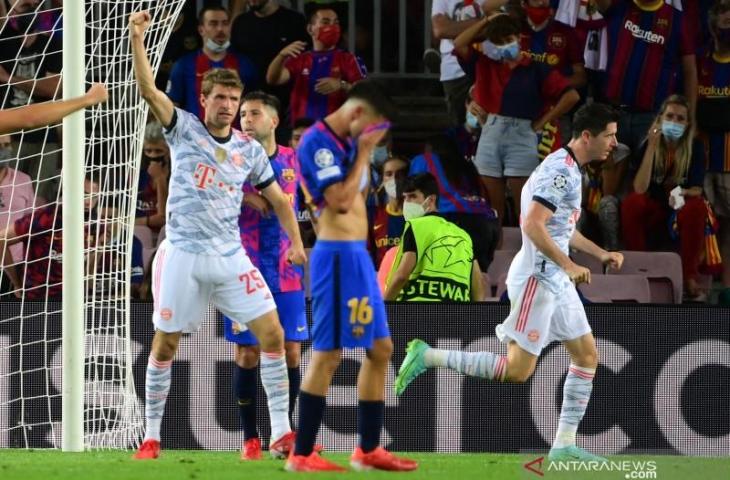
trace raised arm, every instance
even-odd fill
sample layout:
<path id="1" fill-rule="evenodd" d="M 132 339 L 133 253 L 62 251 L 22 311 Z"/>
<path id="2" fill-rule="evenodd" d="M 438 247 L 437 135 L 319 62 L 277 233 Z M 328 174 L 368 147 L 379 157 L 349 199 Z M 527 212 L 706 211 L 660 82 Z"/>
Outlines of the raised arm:
<path id="1" fill-rule="evenodd" d="M 37 128 L 58 123 L 66 116 L 77 111 L 106 101 L 108 96 L 106 89 L 102 84 L 96 83 L 82 96 L 67 100 L 34 104 L 13 109 L 0 111 L 0 134 L 6 134 L 20 130 Z"/>
<path id="2" fill-rule="evenodd" d="M 161 122 L 164 127 L 169 127 L 172 122 L 174 110 L 174 105 L 167 95 L 156 87 L 152 70 L 144 44 L 144 32 L 150 24 L 151 18 L 149 12 L 143 11 L 130 14 L 129 23 L 130 40 L 132 47 L 134 70 L 141 96 L 147 102 L 156 118 Z"/>
<path id="3" fill-rule="evenodd" d="M 285 61 L 291 57 L 295 57 L 302 53 L 306 48 L 306 43 L 302 41 L 294 41 L 281 50 L 277 56 L 271 61 L 266 73 L 266 82 L 271 85 L 281 85 L 289 82 L 291 78 L 291 73 L 284 65 Z"/>

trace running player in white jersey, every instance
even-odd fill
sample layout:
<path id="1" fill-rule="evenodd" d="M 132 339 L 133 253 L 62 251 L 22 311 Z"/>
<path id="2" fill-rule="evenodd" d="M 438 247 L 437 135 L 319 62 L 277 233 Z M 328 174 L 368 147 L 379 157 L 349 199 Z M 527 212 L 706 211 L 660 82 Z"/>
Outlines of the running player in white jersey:
<path id="1" fill-rule="evenodd" d="M 294 435 L 288 423 L 288 381 L 284 352 L 284 339 L 272 295 L 258 269 L 251 263 L 240 242 L 238 220 L 246 179 L 256 186 L 270 203 L 292 243 L 287 256 L 291 263 L 302 264 L 305 256 L 296 218 L 288 200 L 277 183 L 265 151 L 257 141 L 230 127 L 239 107 L 243 86 L 235 72 L 224 69 L 209 70 L 203 77 L 200 100 L 205 112 L 203 123 L 194 115 L 177 108 L 164 93 L 156 88 L 143 41 L 144 32 L 151 22 L 148 11 L 130 15 L 129 26 L 135 72 L 141 94 L 165 129 L 165 136 L 171 150 L 171 176 L 167 208 L 166 239 L 159 248 L 153 266 L 154 325 L 156 330 L 147 368 L 145 391 L 146 435 L 135 459 L 156 459 L 160 452 L 160 426 L 171 379 L 171 365 L 182 334 L 198 330 L 209 301 L 243 330 L 247 328 L 258 338 L 261 348 L 261 380 L 267 395 L 272 429 L 270 450 L 286 454 L 293 447 Z"/>
<path id="2" fill-rule="evenodd" d="M 399 396 L 415 378 L 430 367 L 446 367 L 466 375 L 480 377 L 499 382 L 525 382 L 531 377 L 542 349 L 554 340 L 561 341 L 570 354 L 571 361 L 564 387 L 564 396 L 557 434 L 549 454 L 549 460 L 607 461 L 576 446 L 577 428 L 586 411 L 598 362 L 596 345 L 575 285 L 590 281 L 590 271 L 569 259 L 569 246 L 596 257 L 611 268 L 620 269 L 623 261 L 621 253 L 604 251 L 577 231 L 576 226 L 581 210 L 581 167 L 593 160 L 604 161 L 616 146 L 617 116 L 610 107 L 596 103 L 582 107 L 576 112 L 573 123 L 573 137 L 567 146 L 548 156 L 531 175 L 522 192 L 522 211 L 527 213 L 521 221 L 523 245 L 510 266 L 507 283 L 512 309 L 505 321 L 496 327 L 497 338 L 508 344 L 507 358 L 488 352 L 465 352 L 434 349 L 419 339 L 409 342 L 406 358 L 400 368 L 395 384 L 396 392 Z"/>

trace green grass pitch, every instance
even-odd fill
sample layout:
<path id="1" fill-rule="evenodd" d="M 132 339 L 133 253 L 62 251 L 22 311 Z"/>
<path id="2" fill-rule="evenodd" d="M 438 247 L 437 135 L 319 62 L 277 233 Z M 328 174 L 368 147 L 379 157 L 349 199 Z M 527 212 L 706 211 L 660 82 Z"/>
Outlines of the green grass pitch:
<path id="1" fill-rule="evenodd" d="M 454 479 L 459 480 L 567 478 L 572 480 L 585 478 L 594 479 L 648 478 L 687 480 L 701 477 L 707 480 L 717 478 L 730 479 L 730 458 L 658 457 L 633 457 L 615 456 L 610 459 L 617 462 L 627 459 L 657 460 L 656 476 L 645 476 L 626 477 L 626 472 L 552 472 L 543 470 L 543 476 L 527 470 L 523 465 L 540 455 L 494 454 L 448 454 L 416 453 L 407 455 L 421 462 L 419 471 L 407 473 L 368 472 L 364 473 L 350 472 L 342 474 L 294 474 L 283 471 L 283 462 L 267 458 L 258 462 L 240 462 L 237 452 L 222 452 L 167 450 L 160 459 L 153 461 L 135 461 L 131 459 L 132 451 L 94 451 L 82 453 L 66 453 L 50 450 L 0 450 L 0 480 L 61 480 L 68 479 L 81 480 L 92 479 L 115 480 L 155 480 L 252 479 L 273 480 L 284 478 L 320 479 L 343 478 L 362 478 L 370 480 L 389 478 L 436 479 L 441 480 Z M 348 454 L 334 453 L 326 457 L 347 466 Z"/>

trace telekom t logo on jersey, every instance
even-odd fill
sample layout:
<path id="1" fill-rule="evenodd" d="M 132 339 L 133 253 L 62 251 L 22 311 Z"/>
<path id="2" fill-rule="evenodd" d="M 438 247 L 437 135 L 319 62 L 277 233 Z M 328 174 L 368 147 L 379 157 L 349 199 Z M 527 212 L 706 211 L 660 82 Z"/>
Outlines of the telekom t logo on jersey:
<path id="1" fill-rule="evenodd" d="M 196 167 L 194 177 L 196 181 L 196 187 L 200 189 L 206 189 L 210 186 L 217 187 L 224 191 L 233 192 L 236 188 L 233 186 L 221 181 L 215 182 L 215 177 L 217 170 L 215 167 L 202 163 L 198 163 Z"/>

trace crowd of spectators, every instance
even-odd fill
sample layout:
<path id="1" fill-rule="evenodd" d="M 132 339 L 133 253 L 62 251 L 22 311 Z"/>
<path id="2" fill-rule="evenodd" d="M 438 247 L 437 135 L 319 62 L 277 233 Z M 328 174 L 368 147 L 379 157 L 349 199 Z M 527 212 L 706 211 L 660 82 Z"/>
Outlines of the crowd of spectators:
<path id="1" fill-rule="evenodd" d="M 371 228 L 368 243 L 377 269 L 387 257 L 387 270 L 414 252 L 397 250 L 406 232 L 417 230 L 403 217 L 404 185 L 412 185 L 415 177 L 428 173 L 438 185 L 431 212 L 469 234 L 472 260 L 485 273 L 502 241 L 502 227 L 519 225 L 521 188 L 544 156 L 566 144 L 571 135 L 571 113 L 585 102 L 602 101 L 619 111 L 619 145 L 608 162 L 585 167 L 581 232 L 609 250 L 675 250 L 681 255 L 686 298 L 703 301 L 708 293 L 699 278 L 713 274 L 725 289 L 719 298 L 730 305 L 730 261 L 719 263 L 730 254 L 730 0 L 434 0 L 431 15 L 432 34 L 439 46 L 441 82 L 450 129 L 424 139 L 421 151 L 414 156 L 401 151 L 397 136 L 388 136 L 374 152 L 368 205 Z M 292 3 L 273 0 L 233 0 L 225 3 L 207 2 L 199 13 L 189 4 L 174 27 L 157 80 L 177 106 L 200 115 L 200 80 L 204 72 L 217 66 L 237 70 L 247 92 L 259 89 L 278 97 L 281 107 L 277 143 L 295 148 L 304 129 L 340 107 L 352 85 L 369 74 L 362 58 L 344 48 L 340 2 L 307 1 L 303 14 Z M 32 15 L 40 0 L 20 0 L 6 4 L 7 21 L 0 39 L 9 46 L 0 50 L 0 84 L 6 108 L 55 97 L 59 90 L 60 54 L 39 55 L 42 51 L 59 52 L 59 28 L 52 15 Z M 0 143 L 0 196 L 10 184 L 15 186 L 12 202 L 1 202 L 0 213 L 14 220 L 36 203 L 58 198 L 58 136 L 54 130 L 30 133 Z M 153 121 L 146 127 L 135 225 L 138 230 L 148 229 L 143 248 L 150 253 L 163 235 L 170 159 L 160 125 Z M 316 240 L 309 210 L 302 209 L 298 216 L 309 246 Z M 13 258 L 23 258 L 22 243 L 11 247 Z M 5 157 L 20 160 L 5 165 Z"/>

